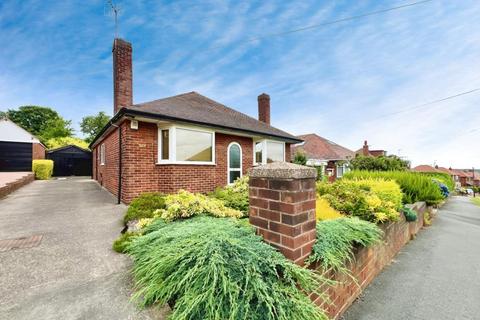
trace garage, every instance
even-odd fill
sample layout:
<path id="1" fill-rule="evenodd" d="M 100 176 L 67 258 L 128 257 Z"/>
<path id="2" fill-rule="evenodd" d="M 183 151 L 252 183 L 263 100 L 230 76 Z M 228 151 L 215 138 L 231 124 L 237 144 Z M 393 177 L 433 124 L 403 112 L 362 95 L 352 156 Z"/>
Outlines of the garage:
<path id="1" fill-rule="evenodd" d="M 10 142 L 0 141 L 0 171 L 32 171 L 32 143 Z"/>
<path id="2" fill-rule="evenodd" d="M 77 146 L 73 145 L 70 145 L 47 151 L 47 158 L 53 160 L 54 162 L 53 176 L 91 176 L 92 172 L 92 156 L 91 151 L 83 149 Z"/>
<path id="3" fill-rule="evenodd" d="M 32 159 L 43 159 L 45 156 L 45 148 L 36 137 L 25 130 L 13 122 L 5 118 L 0 119 L 0 172 L 32 171 Z"/>

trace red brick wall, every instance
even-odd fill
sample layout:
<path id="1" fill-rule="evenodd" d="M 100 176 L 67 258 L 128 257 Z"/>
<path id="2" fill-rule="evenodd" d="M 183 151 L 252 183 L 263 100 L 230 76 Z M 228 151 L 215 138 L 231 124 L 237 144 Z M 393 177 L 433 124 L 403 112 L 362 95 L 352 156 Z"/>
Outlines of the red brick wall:
<path id="1" fill-rule="evenodd" d="M 290 162 L 292 161 L 291 148 L 291 144 L 286 143 L 285 148 L 285 162 Z"/>
<path id="2" fill-rule="evenodd" d="M 232 141 L 240 144 L 242 148 L 242 170 L 245 175 L 248 169 L 252 167 L 253 159 L 253 142 L 251 138 L 215 133 L 215 149 L 216 165 L 157 165 L 157 137 L 158 131 L 157 124 L 140 122 L 138 130 L 130 129 L 128 120 L 122 124 L 123 149 L 122 174 L 122 201 L 128 203 L 135 197 L 144 192 L 160 192 L 171 193 L 184 189 L 194 192 L 209 192 L 220 186 L 227 185 L 227 148 Z M 117 196 L 118 184 L 118 131 L 116 130 L 103 140 L 106 146 L 106 162 L 105 166 L 99 165 L 99 154 L 100 143 L 93 149 L 93 177 L 113 194 Z"/>
<path id="3" fill-rule="evenodd" d="M 45 148 L 42 144 L 38 143 L 32 143 L 32 160 L 41 159 L 45 159 Z"/>
<path id="4" fill-rule="evenodd" d="M 406 222 L 402 214 L 401 221 L 386 223 L 380 226 L 384 232 L 383 243 L 369 248 L 361 247 L 357 249 L 353 262 L 348 266 L 358 283 L 353 282 L 351 278 L 347 276 L 338 274 L 332 274 L 332 272 L 324 272 L 325 275 L 340 282 L 337 286 L 329 288 L 325 288 L 326 292 L 329 297 L 330 303 L 326 303 L 320 298 L 314 295 L 310 297 L 315 303 L 327 311 L 329 315 L 332 319 L 338 319 L 360 294 L 373 280 L 381 271 L 386 266 L 387 266 L 404 245 L 410 241 L 413 237 L 423 226 L 423 220 L 424 214 L 427 209 L 424 203 L 416 203 L 413 209 L 417 212 L 418 218 L 416 222 Z"/>
<path id="5" fill-rule="evenodd" d="M 104 187 L 113 194 L 117 196 L 118 190 L 118 169 L 119 161 L 118 163 L 119 155 L 118 134 L 118 129 L 115 129 L 92 150 L 93 172 L 94 179 L 95 179 Z M 105 143 L 105 164 L 101 166 L 99 157 L 100 151 L 100 146 Z M 124 122 L 120 127 L 122 128 L 122 132 L 125 132 L 127 124 Z"/>

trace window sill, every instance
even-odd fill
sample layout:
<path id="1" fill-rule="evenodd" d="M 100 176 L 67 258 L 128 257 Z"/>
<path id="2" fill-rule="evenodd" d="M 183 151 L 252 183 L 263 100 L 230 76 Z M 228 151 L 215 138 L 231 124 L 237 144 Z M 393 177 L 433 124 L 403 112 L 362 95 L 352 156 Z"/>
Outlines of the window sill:
<path id="1" fill-rule="evenodd" d="M 192 165 L 211 166 L 216 166 L 216 163 L 212 162 L 202 162 L 184 161 L 164 161 L 160 162 L 157 162 L 156 165 Z"/>

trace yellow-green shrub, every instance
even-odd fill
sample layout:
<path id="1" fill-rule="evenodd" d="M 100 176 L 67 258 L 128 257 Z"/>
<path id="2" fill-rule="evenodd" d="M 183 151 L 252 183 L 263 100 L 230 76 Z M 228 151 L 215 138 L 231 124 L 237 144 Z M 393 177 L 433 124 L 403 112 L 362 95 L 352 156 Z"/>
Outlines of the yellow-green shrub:
<path id="1" fill-rule="evenodd" d="M 188 218 L 197 215 L 208 215 L 218 217 L 232 217 L 239 218 L 243 216 L 242 212 L 238 210 L 226 207 L 223 201 L 218 199 L 209 197 L 202 194 L 194 194 L 184 190 L 180 190 L 177 194 L 173 194 L 165 196 L 165 209 L 156 210 L 154 215 L 167 221 L 170 221 L 182 218 Z"/>
<path id="2" fill-rule="evenodd" d="M 35 174 L 35 178 L 41 180 L 47 180 L 51 178 L 53 171 L 53 166 L 54 164 L 52 160 L 33 160 L 32 163 L 32 169 Z"/>
<path id="3" fill-rule="evenodd" d="M 396 182 L 390 180 L 378 179 L 361 179 L 349 180 L 344 179 L 331 183 L 317 183 L 317 189 L 319 196 L 329 202 L 331 207 L 345 215 L 357 216 L 365 220 L 375 222 L 393 221 L 398 220 L 401 207 L 402 194 L 400 188 Z"/>
<path id="4" fill-rule="evenodd" d="M 342 214 L 330 206 L 329 202 L 325 199 L 321 197 L 318 197 L 316 201 L 316 219 L 319 220 L 324 220 L 335 219 L 339 218 L 344 217 Z"/>

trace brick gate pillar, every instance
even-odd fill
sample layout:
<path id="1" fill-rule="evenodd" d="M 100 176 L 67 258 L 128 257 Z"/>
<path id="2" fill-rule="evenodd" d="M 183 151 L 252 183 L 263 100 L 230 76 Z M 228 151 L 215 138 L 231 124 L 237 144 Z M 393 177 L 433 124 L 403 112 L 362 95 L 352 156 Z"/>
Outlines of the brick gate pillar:
<path id="1" fill-rule="evenodd" d="M 316 169 L 286 162 L 275 162 L 266 165 L 253 168 L 250 172 L 249 189 L 250 213 L 250 224 L 256 229 L 256 233 L 263 236 L 264 240 L 276 248 L 288 258 L 298 264 L 303 265 L 304 261 L 310 254 L 316 239 L 316 229 L 315 206 L 316 192 L 315 187 Z"/>

